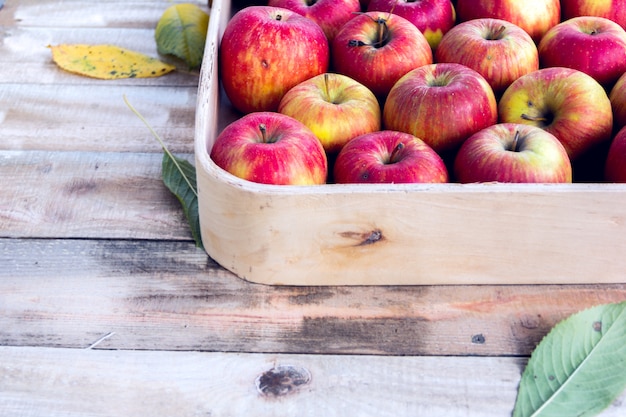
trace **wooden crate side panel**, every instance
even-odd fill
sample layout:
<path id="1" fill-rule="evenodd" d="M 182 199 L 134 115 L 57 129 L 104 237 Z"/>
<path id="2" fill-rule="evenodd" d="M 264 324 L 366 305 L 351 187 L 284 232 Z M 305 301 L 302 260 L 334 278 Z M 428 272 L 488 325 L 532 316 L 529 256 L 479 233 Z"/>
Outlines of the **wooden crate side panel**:
<path id="1" fill-rule="evenodd" d="M 244 278 L 252 281 L 273 284 L 319 285 L 420 284 L 469 284 L 624 282 L 626 259 L 621 256 L 624 248 L 625 218 L 619 208 L 626 204 L 626 196 L 610 188 L 595 192 L 586 189 L 548 192 L 539 187 L 538 191 L 503 191 L 500 186 L 493 191 L 464 191 L 454 187 L 411 192 L 373 192 L 265 194 L 243 189 L 203 174 L 200 178 L 201 186 L 202 226 L 209 254 L 224 266 Z"/>

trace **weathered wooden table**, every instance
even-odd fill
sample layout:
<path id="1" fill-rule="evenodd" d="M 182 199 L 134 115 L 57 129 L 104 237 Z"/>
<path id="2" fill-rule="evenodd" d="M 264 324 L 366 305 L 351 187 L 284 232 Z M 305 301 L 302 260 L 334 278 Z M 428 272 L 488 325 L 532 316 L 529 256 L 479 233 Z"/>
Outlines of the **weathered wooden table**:
<path id="1" fill-rule="evenodd" d="M 556 286 L 277 287 L 249 284 L 220 267 L 192 242 L 180 205 L 160 181 L 162 150 L 143 123 L 124 105 L 124 95 L 147 119 L 174 153 L 192 160 L 198 73 L 179 71 L 160 78 L 102 81 L 69 74 L 55 67 L 47 45 L 65 43 L 112 43 L 155 56 L 154 26 L 170 1 L 7 0 L 0 12 L 0 328 L 0 413 L 4 416 L 228 416 L 251 415 L 294 416 L 509 416 L 514 406 L 519 379 L 530 352 L 556 322 L 588 306 L 626 300 L 626 284 Z M 624 393 L 603 415 L 622 416 L 626 413 Z M 194 1 L 206 10 L 206 1 Z"/>

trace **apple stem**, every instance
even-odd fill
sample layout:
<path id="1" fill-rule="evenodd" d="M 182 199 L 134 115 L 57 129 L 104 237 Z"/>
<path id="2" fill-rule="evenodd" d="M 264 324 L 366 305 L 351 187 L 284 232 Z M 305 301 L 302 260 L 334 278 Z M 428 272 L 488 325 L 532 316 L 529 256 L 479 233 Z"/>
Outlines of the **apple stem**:
<path id="1" fill-rule="evenodd" d="M 517 152 L 519 151 L 518 146 L 519 148 L 519 144 L 520 134 L 518 130 L 516 130 L 510 150 L 513 152 Z"/>
<path id="2" fill-rule="evenodd" d="M 328 73 L 325 73 L 324 76 L 324 92 L 328 100 L 330 101 L 330 97 L 328 85 L 329 76 Z"/>
<path id="3" fill-rule="evenodd" d="M 266 125 L 263 123 L 262 123 L 258 126 L 261 133 L 262 141 L 263 143 L 267 143 L 267 132 Z"/>
<path id="4" fill-rule="evenodd" d="M 521 118 L 525 120 L 541 122 L 547 122 L 548 120 L 548 118 L 539 116 L 534 116 L 528 115 L 524 113 L 524 114 L 521 115 Z"/>
<path id="5" fill-rule="evenodd" d="M 374 46 L 379 47 L 381 47 L 386 43 L 387 39 L 387 35 L 388 29 L 386 24 L 386 20 L 382 18 L 377 19 L 378 27 L 378 40 L 376 45 Z"/>
<path id="6" fill-rule="evenodd" d="M 359 47 L 369 45 L 378 48 L 385 46 L 389 39 L 389 30 L 387 26 L 387 19 L 380 17 L 375 19 L 371 16 L 367 15 L 373 21 L 378 24 L 377 37 L 377 41 L 372 43 L 373 44 L 368 44 L 360 40 L 352 39 L 348 41 L 348 47 Z M 361 11 L 356 13 L 362 13 Z"/>
<path id="7" fill-rule="evenodd" d="M 398 155 L 400 152 L 405 146 L 403 142 L 399 142 L 394 148 L 391 154 L 389 159 L 389 163 L 393 163 L 397 162 Z"/>
<path id="8" fill-rule="evenodd" d="M 506 30 L 506 26 L 505 25 L 501 25 L 500 27 L 487 38 L 487 40 L 497 40 L 501 38 L 502 33 Z"/>

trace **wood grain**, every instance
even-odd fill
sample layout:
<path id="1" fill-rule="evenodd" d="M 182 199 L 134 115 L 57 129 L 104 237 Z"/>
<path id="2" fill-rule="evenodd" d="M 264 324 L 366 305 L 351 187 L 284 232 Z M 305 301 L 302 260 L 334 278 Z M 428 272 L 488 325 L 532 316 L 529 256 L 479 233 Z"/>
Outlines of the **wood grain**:
<path id="1" fill-rule="evenodd" d="M 124 101 L 124 96 L 143 116 L 163 140 L 172 153 L 193 153 L 193 143 L 196 95 L 197 87 L 176 87 L 152 86 L 136 87 L 108 85 L 100 82 L 88 85 L 71 86 L 56 84 L 30 85 L 16 84 L 6 84 L 0 91 L 0 150 L 104 151 L 113 152 L 161 152 L 161 147 L 144 123 L 131 111 Z"/>
<path id="2" fill-rule="evenodd" d="M 189 71 L 182 63 L 171 57 L 158 55 L 154 38 L 154 28 L 165 8 L 176 2 L 135 1 L 131 2 L 111 2 L 49 1 L 7 2 L 0 14 L 0 82 L 3 86 L 0 92 L 0 150 L 20 149 L 77 150 L 124 152 L 160 152 L 160 147 L 143 123 L 130 111 L 123 101 L 124 94 L 164 140 L 171 152 L 192 153 L 199 71 Z M 65 72 L 54 64 L 47 46 L 61 43 L 113 43 L 176 64 L 179 70 L 162 77 L 143 79 L 96 80 Z M 206 2 L 195 1 L 206 11 Z"/>
<path id="3" fill-rule="evenodd" d="M 0 348 L 0 407 L 6 415 L 25 417 L 45 415 L 51 417 L 137 416 L 166 417 L 267 415 L 272 416 L 407 416 L 424 415 L 451 416 L 509 416 L 514 404 L 522 361 L 514 359 L 482 358 L 390 358 L 359 356 L 322 356 L 226 354 L 222 353 L 103 351 L 67 349 Z M 311 374 L 310 382 L 302 385 L 284 395 L 263 395 L 257 387 L 257 379 L 266 372 L 279 367 L 303 368 Z M 481 385 L 468 383 L 477 372 L 484 378 Z M 605 416 L 616 416 L 617 410 L 609 410 Z"/>
<path id="4" fill-rule="evenodd" d="M 626 299 L 626 284 L 606 285 L 535 286 L 276 287 L 248 283 L 225 271 L 189 242 L 97 240 L 1 239 L 0 245 L 0 324 L 0 345 L 84 348 L 103 335 L 112 332 L 116 334 L 102 342 L 99 349 L 182 350 L 340 354 L 417 355 L 478 355 L 482 356 L 529 355 L 539 341 L 558 321 L 583 308 Z"/>
<path id="5" fill-rule="evenodd" d="M 82 85 L 97 84 L 109 86 L 125 85 L 131 87 L 151 85 L 189 87 L 197 88 L 199 71 L 189 71 L 182 62 L 173 57 L 158 54 L 153 28 L 119 28 L 108 30 L 87 27 L 75 28 L 9 26 L 3 29 L 0 51 L 2 58 L 0 65 L 0 82 L 5 83 L 25 84 L 21 87 L 26 89 L 28 84 L 55 84 Z M 113 44 L 157 58 L 177 66 L 177 70 L 162 77 L 109 80 L 96 80 L 67 72 L 61 69 L 53 62 L 51 52 L 48 46 L 61 44 Z"/>
<path id="6" fill-rule="evenodd" d="M 197 88 L 199 71 L 188 71 L 183 62 L 171 56 L 158 54 L 156 42 L 154 38 L 154 30 L 160 17 L 167 7 L 177 3 L 190 3 L 198 5 L 205 13 L 209 12 L 206 2 L 197 0 L 185 1 L 167 1 L 99 2 L 77 1 L 28 0 L 17 2 L 6 2 L 0 15 L 0 83 L 33 84 L 51 83 L 64 84 L 92 84 L 98 81 L 68 73 L 56 67 L 52 60 L 48 45 L 67 43 L 100 44 L 104 43 L 113 44 L 155 57 L 176 65 L 178 70 L 163 77 L 143 79 L 130 79 L 99 81 L 104 85 L 127 85 L 132 86 L 153 85 L 186 86 Z M 19 88 L 28 88 L 25 84 Z"/>
<path id="7" fill-rule="evenodd" d="M 178 0 L 164 1 L 144 0 L 122 1 L 106 1 L 98 2 L 74 0 L 20 0 L 18 1 L 7 1 L 0 14 L 0 25 L 80 28 L 88 27 L 111 28 L 154 28 L 158 20 L 168 6 L 179 3 L 188 3 L 195 4 L 208 13 L 207 1 L 203 0 Z"/>
<path id="8" fill-rule="evenodd" d="M 231 416 L 265 415 L 278 417 L 309 416 L 400 417 L 404 416 L 475 417 L 509 417 L 515 404 L 519 379 L 526 361 L 513 358 L 440 357 L 434 358 L 408 357 L 335 356 L 177 352 L 97 351 L 91 350 L 0 347 L 0 407 L 6 415 L 25 417 L 45 415 L 49 417 L 95 417 L 114 416 L 119 417 L 143 415 L 154 417 Z M 626 395 L 622 394 L 600 416 L 605 417 L 622 417 Z M 262 377 L 273 374 L 285 375 L 303 383 L 290 385 L 288 380 Z M 294 378 L 300 372 L 310 376 L 310 380 Z"/>
<path id="9" fill-rule="evenodd" d="M 161 168 L 162 154 L 152 153 L 93 152 L 0 151 L 0 176 L 3 182 L 0 192 L 0 220 L 2 224 L 0 236 L 5 237 L 90 238 L 181 239 L 188 240 L 191 236 L 188 225 L 177 200 L 164 185 L 161 179 Z"/>

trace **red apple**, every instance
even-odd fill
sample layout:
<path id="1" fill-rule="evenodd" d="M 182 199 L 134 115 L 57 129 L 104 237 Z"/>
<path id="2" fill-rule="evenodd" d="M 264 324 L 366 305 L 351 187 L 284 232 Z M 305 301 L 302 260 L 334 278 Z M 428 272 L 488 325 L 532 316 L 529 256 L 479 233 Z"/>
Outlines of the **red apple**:
<path id="1" fill-rule="evenodd" d="M 397 82 L 389 93 L 383 109 L 383 126 L 387 129 L 407 132 L 422 139 L 437 152 L 441 152 L 456 149 L 467 138 L 474 133 L 497 122 L 497 103 L 493 91 L 485 79 L 477 72 L 463 65 L 454 63 L 440 63 L 423 66 L 410 71 Z"/>
<path id="2" fill-rule="evenodd" d="M 472 19 L 481 18 L 496 18 L 508 21 L 517 25 L 527 32 L 537 44 L 548 30 L 560 22 L 561 17 L 560 0 L 554 0 L 457 0 L 456 9 L 459 22 L 467 21 Z"/>
<path id="3" fill-rule="evenodd" d="M 518 26 L 502 19 L 482 18 L 460 23 L 445 34 L 435 53 L 435 62 L 453 62 L 465 65 L 479 72 L 487 81 L 498 96 L 516 79 L 539 68 L 539 61 L 537 47 L 530 35 Z"/>
<path id="4" fill-rule="evenodd" d="M 614 127 L 615 132 L 619 131 L 622 127 L 626 126 L 626 73 L 624 73 L 616 82 L 610 90 L 609 97 L 613 111 Z"/>
<path id="5" fill-rule="evenodd" d="M 411 23 L 403 17 L 385 12 L 368 12 L 356 16 L 345 24 L 336 35 L 331 45 L 332 59 L 336 71 L 355 79 L 365 85 L 378 96 L 385 96 L 397 80 L 409 71 L 420 66 L 432 63 L 433 59 L 431 48 L 423 34 Z"/>
<path id="6" fill-rule="evenodd" d="M 555 26 L 546 33 L 538 45 L 539 58 L 542 67 L 565 67 L 572 68 L 582 71 L 591 76 L 604 86 L 610 88 L 626 70 L 626 31 L 616 23 L 606 18 L 594 16 L 583 16 L 570 19 Z"/>
<path id="7" fill-rule="evenodd" d="M 488 127 L 474 134 L 463 143 L 454 161 L 454 171 L 457 180 L 462 183 L 485 182 L 541 183 L 572 183 L 572 167 L 566 151 L 561 143 L 555 136 L 540 128 L 533 126 L 521 124 L 504 123 Z"/>
<path id="8" fill-rule="evenodd" d="M 456 15 L 454 7 L 450 0 L 370 0 L 367 11 L 373 11 L 392 12 L 397 15 L 404 17 L 416 26 L 424 35 L 433 50 L 436 49 L 444 34 L 450 30 L 454 25 L 456 21 Z"/>
<path id="9" fill-rule="evenodd" d="M 227 24 L 221 42 L 219 52 L 220 74 L 223 86 L 226 94 L 236 109 L 245 113 L 256 111 L 275 111 L 282 97 L 291 87 L 313 76 L 326 72 L 328 68 L 330 54 L 328 41 L 322 29 L 312 20 L 286 9 L 267 6 L 248 6 L 235 14 Z"/>
<path id="10" fill-rule="evenodd" d="M 589 75 L 574 69 L 559 67 L 552 67 L 538 70 L 518 78 L 505 91 L 500 99 L 498 109 L 501 122 L 530 124 L 547 130 L 561 141 L 572 161 L 594 146 L 611 138 L 613 119 L 610 100 L 603 87 Z"/>
<path id="11" fill-rule="evenodd" d="M 444 183 L 448 181 L 448 173 L 442 158 L 422 140 L 412 135 L 402 132 L 383 130 L 359 136 L 346 144 L 339 153 L 334 165 L 334 178 L 337 183 Z"/>
<path id="12" fill-rule="evenodd" d="M 311 19 L 317 23 L 323 30 L 330 42 L 342 26 L 355 15 L 353 14 L 361 11 L 361 5 L 359 0 L 268 0 L 269 6 L 286 8 Z"/>
<path id="13" fill-rule="evenodd" d="M 325 183 L 328 171 L 326 155 L 320 142 L 310 129 L 291 117 L 276 112 L 254 112 L 245 115 L 226 126 L 216 139 L 210 154 L 211 159 L 221 168 L 237 177 L 257 183 L 287 185 L 313 185 Z"/>
<path id="14" fill-rule="evenodd" d="M 626 2 L 622 1 L 613 1 L 607 0 L 603 1 L 593 0 L 561 0 L 562 20 L 567 20 L 574 17 L 585 16 L 598 16 L 607 18 L 617 23 L 622 27 L 626 29 Z"/>
<path id="15" fill-rule="evenodd" d="M 620 129 L 613 139 L 610 145 L 607 156 L 604 168 L 605 180 L 611 182 L 626 183 L 626 127 L 621 129 Z"/>
<path id="16" fill-rule="evenodd" d="M 289 90 L 283 97 L 278 108 L 279 112 L 290 116 L 298 120 L 311 129 L 321 142 L 327 153 L 336 153 L 350 140 L 363 134 L 379 130 L 381 126 L 381 111 L 379 103 L 376 97 L 367 87 L 355 80 L 345 75 L 333 73 L 324 73 L 306 80 Z"/>

